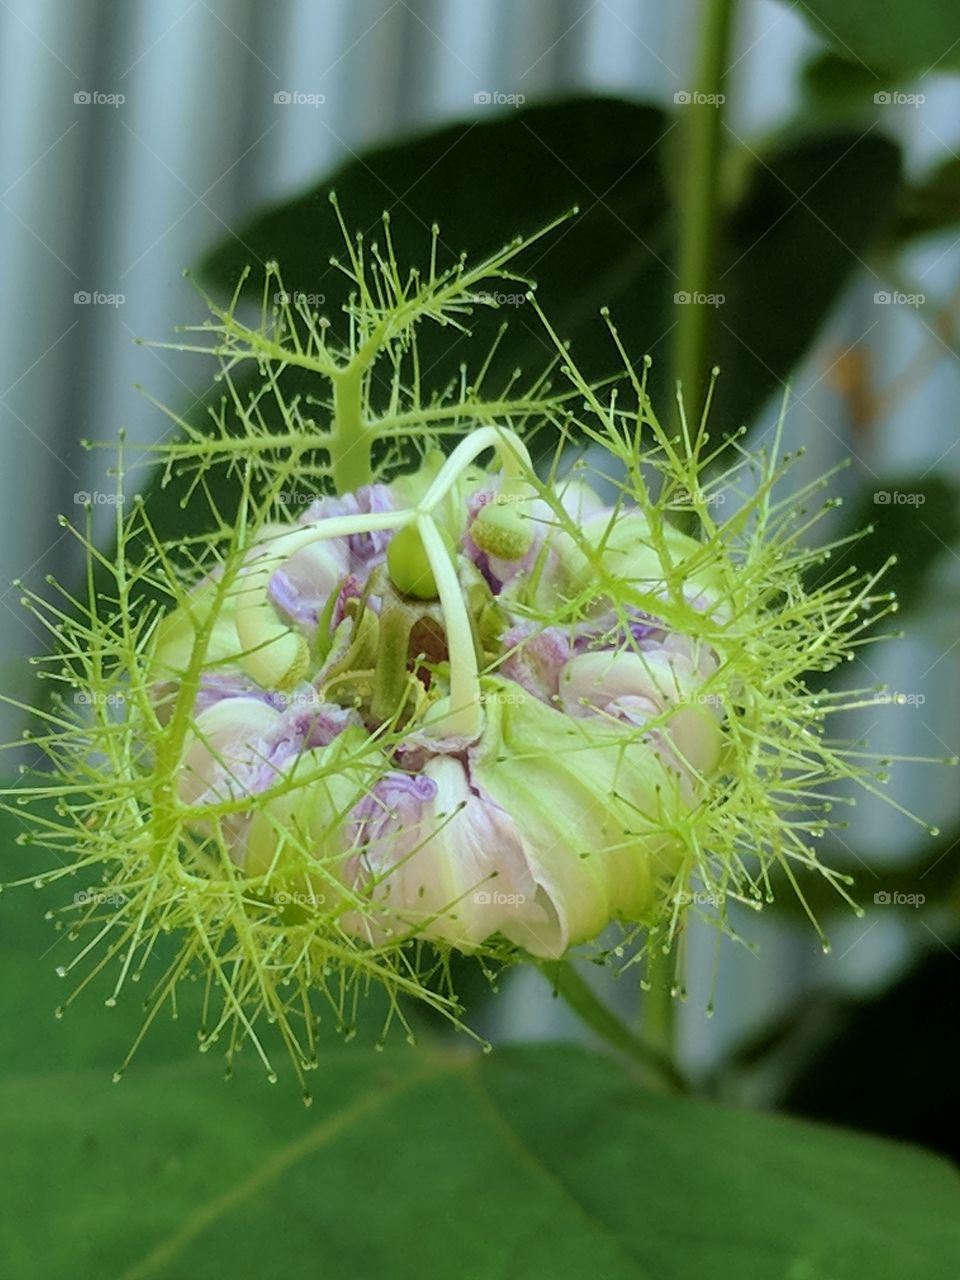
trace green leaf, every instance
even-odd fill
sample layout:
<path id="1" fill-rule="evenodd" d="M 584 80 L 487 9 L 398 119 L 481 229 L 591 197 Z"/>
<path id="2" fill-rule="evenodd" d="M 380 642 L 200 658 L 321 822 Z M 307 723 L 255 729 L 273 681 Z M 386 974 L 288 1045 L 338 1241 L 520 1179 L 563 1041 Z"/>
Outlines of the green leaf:
<path id="1" fill-rule="evenodd" d="M 905 0 L 805 0 L 802 4 L 789 6 L 805 16 L 822 35 L 848 57 L 858 61 L 878 76 L 886 72 L 911 71 L 926 73 L 933 70 L 943 71 L 960 67 L 956 0 L 924 0 L 920 3 L 909 3 Z M 878 82 L 877 91 L 892 87 Z"/>
<path id="2" fill-rule="evenodd" d="M 652 108 L 614 100 L 586 98 L 528 108 L 486 124 L 456 125 L 351 161 L 302 198 L 263 213 L 205 260 L 199 271 L 206 283 L 225 296 L 253 257 L 280 261 L 287 290 L 324 294 L 323 310 L 334 317 L 347 298 L 348 282 L 327 261 L 342 245 L 326 198 L 335 188 L 348 223 L 376 239 L 382 209 L 391 209 L 391 229 L 400 262 L 422 262 L 432 221 L 439 221 L 447 250 L 479 258 L 518 232 L 531 233 L 576 203 L 582 212 L 519 259 L 519 266 L 538 281 L 538 298 L 561 336 L 573 342 L 579 363 L 589 375 L 604 376 L 619 368 L 618 356 L 597 313 L 608 304 L 630 356 L 654 355 L 655 395 L 667 397 L 669 340 L 677 319 L 679 283 L 672 272 L 675 215 L 672 201 L 675 133 L 667 117 Z M 802 356 L 843 284 L 893 211 L 899 168 L 898 150 L 891 141 L 859 130 L 788 140 L 753 158 L 743 195 L 730 212 L 730 230 L 716 288 L 724 296 L 710 356 L 725 370 L 720 392 L 725 429 L 749 420 Z M 478 362 L 503 318 L 512 324 L 492 369 L 493 384 L 519 366 L 529 374 L 542 368 L 552 354 L 537 321 L 523 301 L 472 318 L 472 339 L 441 330 L 426 333 L 423 366 L 436 386 L 457 376 L 461 360 Z"/>
<path id="3" fill-rule="evenodd" d="M 669 265 L 673 242 L 673 223 L 664 172 L 669 121 L 655 108 L 611 99 L 579 98 L 516 111 L 484 123 L 461 123 L 374 150 L 348 162 L 301 198 L 265 211 L 218 248 L 200 266 L 200 278 L 224 294 L 255 259 L 279 261 L 287 291 L 324 295 L 319 309 L 336 320 L 351 284 L 328 260 L 343 253 L 342 238 L 327 199 L 335 189 L 349 229 L 382 241 L 381 214 L 388 209 L 399 263 L 423 266 L 429 254 L 431 224 L 439 223 L 441 261 L 451 262 L 464 250 L 472 262 L 490 254 L 518 234 L 532 234 L 576 204 L 582 212 L 518 260 L 519 268 L 538 281 L 538 297 L 560 334 L 577 342 L 577 360 L 592 374 L 609 373 L 620 362 L 597 312 L 607 302 L 622 324 L 631 348 L 638 356 L 659 346 L 672 289 Z M 491 374 L 491 385 L 519 366 L 532 375 L 555 354 L 522 293 L 498 282 L 491 289 L 510 298 L 496 313 L 481 309 L 471 320 L 472 338 L 446 328 L 423 332 L 423 366 L 434 386 L 457 377 L 462 360 L 478 366 L 503 319 L 511 320 L 510 336 Z"/>
<path id="4" fill-rule="evenodd" d="M 906 187 L 902 193 L 895 232 L 896 239 L 907 239 L 940 231 L 955 225 L 960 219 L 960 158 L 951 155 L 918 183 Z"/>
<path id="5" fill-rule="evenodd" d="M 534 232 L 576 203 L 582 212 L 522 255 L 517 266 L 539 282 L 538 298 L 561 336 L 574 344 L 579 365 L 598 378 L 619 368 L 619 358 L 598 312 L 608 304 L 632 360 L 651 352 L 655 360 L 651 390 L 664 413 L 669 413 L 670 345 L 677 322 L 679 284 L 673 272 L 675 213 L 672 196 L 677 133 L 671 121 L 651 107 L 611 99 L 579 98 L 532 107 L 483 123 L 457 124 L 353 159 L 306 195 L 261 213 L 202 262 L 199 276 L 214 293 L 226 298 L 245 268 L 252 265 L 251 296 L 259 296 L 263 261 L 280 261 L 286 290 L 324 298 L 317 308 L 339 324 L 350 283 L 328 260 L 344 246 L 327 196 L 336 189 L 348 226 L 382 240 L 381 214 L 388 208 L 397 258 L 404 266 L 426 262 L 433 221 L 441 225 L 440 258 L 449 262 L 463 250 L 475 260 L 517 234 Z M 744 195 L 730 211 L 717 287 L 726 300 L 717 310 L 704 378 L 714 361 L 725 371 L 716 396 L 716 431 L 723 434 L 752 419 L 768 396 L 779 388 L 812 340 L 832 302 L 891 214 L 897 188 L 898 150 L 891 142 L 858 130 L 787 142 L 749 160 Z M 519 285 L 514 292 L 496 285 L 510 300 L 495 313 L 484 309 L 468 319 L 472 337 L 444 327 L 423 331 L 421 368 L 427 389 L 438 389 L 459 376 L 461 361 L 476 372 L 504 319 L 511 327 L 491 364 L 486 385 L 496 389 L 519 367 L 531 378 L 548 364 L 554 354 Z M 167 490 L 150 494 L 151 514 L 160 535 L 188 532 L 207 518 L 203 500 L 179 507 L 190 478 L 173 478 Z M 288 396 L 312 391 L 309 375 L 288 369 L 281 378 Z M 228 512 L 229 479 L 217 480 L 217 503 Z"/>
<path id="6" fill-rule="evenodd" d="M 381 1055 L 340 1045 L 324 1048 L 312 1084 L 316 1104 L 307 1111 L 286 1079 L 271 1087 L 251 1061 L 225 1084 L 203 1057 L 144 1059 L 116 1086 L 109 1081 L 111 1018 L 94 1000 L 61 1025 L 50 1020 L 44 984 L 55 954 L 41 956 L 41 896 L 24 889 L 3 894 L 0 936 L 4 977 L 0 1019 L 16 1032 L 16 1054 L 0 1079 L 0 1148 L 4 1153 L 0 1230 L 6 1273 L 20 1280 L 68 1275 L 75 1280 L 256 1280 L 280 1274 L 288 1280 L 335 1274 L 358 1280 L 423 1280 L 423 1276 L 563 1280 L 601 1274 L 607 1280 L 698 1280 L 708 1274 L 742 1280 L 949 1280 L 960 1248 L 960 1189 L 954 1169 L 922 1152 L 777 1118 L 645 1093 L 613 1063 L 573 1048 L 543 1046 L 484 1055 L 435 1047 Z M 8 867 L 13 823 L 3 821 L 0 850 Z"/>
<path id="7" fill-rule="evenodd" d="M 802 69 L 803 100 L 800 109 L 803 119 L 808 125 L 813 116 L 826 126 L 836 127 L 838 122 L 868 124 L 876 118 L 877 105 L 873 95 L 878 91 L 876 75 L 862 63 L 844 54 L 842 50 L 821 47 L 817 49 Z"/>
<path id="8" fill-rule="evenodd" d="M 289 1277 L 345 1274 L 357 1280 L 435 1276 L 575 1278 L 683 1280 L 715 1275 L 761 1280 L 776 1276 L 823 1280 L 949 1280 L 960 1248 L 960 1194 L 955 1171 L 923 1153 L 769 1117 L 644 1094 L 616 1067 L 580 1051 L 560 1047 L 505 1051 L 490 1059 L 409 1055 L 382 1060 L 344 1048 L 321 1061 L 314 1111 L 251 1078 L 227 1085 L 202 1077 L 195 1065 L 157 1068 L 116 1088 L 84 1073 L 13 1078 L 3 1084 L 5 1194 L 0 1205 L 7 1271 L 19 1280 L 69 1274 L 78 1280 Z"/>
<path id="9" fill-rule="evenodd" d="M 901 613 L 923 603 L 932 576 L 960 534 L 960 489 L 948 476 L 925 475 L 875 477 L 850 507 L 848 528 L 852 532 L 872 525 L 872 533 L 857 543 L 850 557 L 863 572 L 876 573 L 893 555 L 897 558 L 884 575 L 881 586 L 896 593 Z"/>
<path id="10" fill-rule="evenodd" d="M 877 134 L 859 130 L 790 139 L 755 162 L 744 197 L 732 212 L 724 255 L 718 273 L 717 290 L 726 300 L 717 312 L 720 325 L 714 355 L 721 370 L 715 418 L 723 431 L 750 417 L 768 395 L 779 392 L 789 374 L 813 340 L 840 291 L 891 221 L 899 188 L 899 152 L 893 143 Z"/>

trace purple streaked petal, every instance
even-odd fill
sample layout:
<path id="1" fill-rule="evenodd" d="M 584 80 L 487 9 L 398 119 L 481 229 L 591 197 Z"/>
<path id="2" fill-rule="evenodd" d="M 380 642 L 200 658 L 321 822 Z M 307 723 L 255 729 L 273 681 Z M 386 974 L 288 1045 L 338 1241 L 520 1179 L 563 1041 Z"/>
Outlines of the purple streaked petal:
<path id="1" fill-rule="evenodd" d="M 315 627 L 332 594 L 348 573 L 348 552 L 343 538 L 309 544 L 297 551 L 271 575 L 268 587 L 268 596 L 280 612 L 290 623 L 309 630 Z"/>
<path id="2" fill-rule="evenodd" d="M 308 749 L 327 747 L 344 729 L 362 724 L 357 711 L 321 701 L 312 686 L 304 685 L 300 693 L 288 695 L 289 705 L 276 729 L 263 743 L 260 764 L 249 786 L 251 794 L 257 794 L 274 785 L 282 773 Z"/>
<path id="3" fill-rule="evenodd" d="M 226 698 L 245 697 L 257 698 L 276 709 L 282 709 L 275 701 L 275 695 L 264 690 L 249 677 L 238 671 L 225 669 L 221 671 L 206 671 L 202 675 L 193 710 L 195 716 Z"/>
<path id="4" fill-rule="evenodd" d="M 354 808 L 350 816 L 353 847 L 361 848 L 382 842 L 394 833 L 402 830 L 415 834 L 424 816 L 424 809 L 437 797 L 437 784 L 425 774 L 414 775 L 391 771 L 376 782 L 369 792 Z"/>
<path id="5" fill-rule="evenodd" d="M 500 669 L 502 675 L 545 702 L 551 702 L 558 693 L 560 674 L 571 655 L 569 639 L 563 630 L 557 627 L 548 627 L 538 630 L 531 624 L 525 623 L 509 629 L 502 638 L 503 647 L 508 651 Z"/>
<path id="6" fill-rule="evenodd" d="M 349 515 L 382 513 L 394 510 L 395 504 L 389 486 L 379 483 L 361 486 L 356 492 L 339 496 L 329 496 L 316 500 L 299 519 L 301 524 L 310 525 L 332 518 Z M 383 559 L 392 534 L 391 530 L 376 530 L 368 532 L 349 535 L 345 540 L 349 555 L 349 571 L 363 576 Z"/>

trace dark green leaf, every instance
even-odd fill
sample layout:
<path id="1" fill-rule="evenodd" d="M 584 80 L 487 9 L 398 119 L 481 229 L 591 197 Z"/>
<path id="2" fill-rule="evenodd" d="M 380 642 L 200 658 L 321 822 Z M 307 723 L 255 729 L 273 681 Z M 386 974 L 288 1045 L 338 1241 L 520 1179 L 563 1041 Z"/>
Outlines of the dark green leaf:
<path id="1" fill-rule="evenodd" d="M 673 295 L 681 289 L 672 271 L 675 213 L 672 202 L 677 133 L 665 115 L 649 107 L 614 100 L 583 98 L 524 109 L 485 123 L 460 124 L 353 159 L 309 194 L 257 216 L 203 262 L 200 275 L 211 289 L 226 297 L 244 268 L 274 258 L 282 265 L 286 290 L 324 296 L 322 308 L 336 324 L 350 284 L 328 261 L 343 245 L 327 196 L 335 187 L 348 225 L 373 239 L 382 236 L 379 217 L 387 207 L 399 262 L 423 263 L 429 250 L 430 225 L 439 220 L 446 261 L 465 250 L 472 259 L 492 251 L 518 232 L 531 233 L 577 203 L 583 212 L 523 255 L 517 265 L 539 282 L 538 296 L 561 336 L 572 341 L 578 362 L 593 376 L 615 371 L 619 360 L 597 311 L 608 303 L 632 360 L 649 351 L 655 358 L 653 393 L 668 414 L 669 348 L 679 309 Z M 752 418 L 768 395 L 781 385 L 814 336 L 833 300 L 891 212 L 896 189 L 899 155 L 891 142 L 856 132 L 791 142 L 755 161 L 745 198 L 733 208 L 716 290 L 727 299 L 717 310 L 708 360 L 724 369 L 717 399 L 715 431 L 723 433 Z M 444 328 L 423 333 L 424 384 L 437 389 L 458 375 L 461 361 L 476 369 L 504 317 L 512 324 L 488 375 L 491 388 L 520 366 L 532 377 L 553 354 L 527 303 L 519 301 L 494 313 L 483 310 L 471 320 L 472 338 Z M 153 518 L 162 535 L 185 530 L 208 519 L 202 501 L 184 514 L 177 503 L 188 482 L 175 480 L 165 495 L 152 495 Z M 310 390 L 309 376 L 290 369 L 283 377 L 286 391 Z M 216 499 L 229 510 L 225 484 Z M 256 269 L 250 290 L 260 289 Z"/>
<path id="2" fill-rule="evenodd" d="M 905 0 L 805 0 L 792 8 L 808 17 L 814 27 L 846 56 L 857 60 L 879 77 L 888 72 L 907 71 L 925 73 L 934 69 L 941 71 L 960 67 L 960 44 L 955 0 L 923 0 L 919 3 L 910 3 Z M 877 90 L 891 87 L 878 80 Z"/>
<path id="3" fill-rule="evenodd" d="M 923 601 L 932 574 L 960 534 L 960 492 L 954 482 L 943 476 L 907 476 L 873 478 L 849 511 L 849 527 L 851 531 L 873 526 L 873 532 L 858 543 L 850 558 L 865 572 L 874 573 L 893 555 L 897 561 L 884 574 L 883 587 L 896 593 L 902 613 Z"/>
<path id="4" fill-rule="evenodd" d="M 831 1036 L 821 1041 L 818 1053 L 786 1092 L 785 1105 L 798 1114 L 865 1129 L 894 1138 L 922 1143 L 960 1160 L 960 1136 L 948 1120 L 954 1109 L 954 1088 L 960 1057 L 960 1028 L 949 1010 L 955 1007 L 957 976 L 956 927 L 940 935 L 941 943 L 899 982 L 874 999 L 844 1002 L 834 1013 Z"/>
<path id="5" fill-rule="evenodd" d="M 447 248 L 480 258 L 517 232 L 531 233 L 576 203 L 583 212 L 518 261 L 538 283 L 538 297 L 559 333 L 572 341 L 578 362 L 592 376 L 615 372 L 619 361 L 597 311 L 609 304 L 630 356 L 655 355 L 661 400 L 667 393 L 669 335 L 676 325 L 678 284 L 673 273 L 673 181 L 663 177 L 676 164 L 676 133 L 664 115 L 648 107 L 605 99 L 578 99 L 528 109 L 487 124 L 456 125 L 350 162 L 304 198 L 264 213 L 200 267 L 203 278 L 225 295 L 255 254 L 281 262 L 288 290 L 324 293 L 326 310 L 333 316 L 345 299 L 348 283 L 327 261 L 341 247 L 326 197 L 336 189 L 349 224 L 376 236 L 381 211 L 388 207 L 400 261 L 422 261 L 429 225 L 439 219 Z M 716 287 L 725 296 L 709 357 L 725 370 L 719 398 L 722 430 L 750 420 L 768 394 L 783 382 L 816 333 L 827 309 L 892 210 L 899 165 L 894 144 L 859 131 L 792 141 L 756 159 L 745 197 L 732 212 L 730 238 Z M 444 329 L 427 335 L 425 366 L 439 384 L 456 375 L 462 359 L 477 358 L 503 317 L 514 322 L 493 372 L 505 378 L 516 367 L 537 371 L 551 355 L 536 320 L 522 305 L 475 317 L 473 339 L 457 338 Z"/>
<path id="6" fill-rule="evenodd" d="M 904 239 L 939 231 L 954 225 L 960 220 L 960 158 L 950 156 L 923 180 L 914 185 L 906 186 L 902 194 L 895 232 L 897 238 Z"/>
<path id="7" fill-rule="evenodd" d="M 801 109 L 808 124 L 812 113 L 823 123 L 835 126 L 839 119 L 848 122 L 875 117 L 878 104 L 873 100 L 877 89 L 877 77 L 867 67 L 839 50 L 828 48 L 818 51 L 804 66 L 802 76 L 804 99 Z"/>
<path id="8" fill-rule="evenodd" d="M 609 373 L 617 364 L 616 352 L 596 313 L 605 302 L 617 313 L 634 355 L 661 351 L 670 309 L 673 224 L 664 177 L 664 137 L 671 125 L 657 109 L 616 100 L 584 98 L 531 107 L 482 123 L 461 123 L 352 159 L 304 197 L 265 212 L 207 258 L 199 270 L 204 281 L 226 293 L 254 257 L 279 261 L 287 290 L 324 295 L 323 311 L 336 319 L 351 283 L 328 262 L 332 254 L 343 254 L 342 240 L 327 198 L 335 190 L 349 228 L 382 240 L 381 214 L 388 209 L 399 262 L 422 265 L 429 254 L 431 224 L 440 224 L 442 258 L 451 263 L 462 250 L 476 261 L 519 234 L 531 234 L 576 204 L 583 212 L 521 257 L 517 266 L 538 281 L 538 297 L 561 335 L 576 340 L 577 358 L 592 374 Z M 518 366 L 535 373 L 552 358 L 552 351 L 519 286 L 515 303 L 474 316 L 472 339 L 446 329 L 423 332 L 423 366 L 435 386 L 457 376 L 462 360 L 478 365 L 503 318 L 511 321 L 511 335 L 494 369 L 493 384 Z M 513 296 L 501 283 L 492 290 Z"/>
<path id="9" fill-rule="evenodd" d="M 199 1077 L 194 1066 L 158 1068 L 115 1089 L 88 1074 L 9 1079 L 3 1086 L 7 1164 L 2 1208 L 6 1266 L 20 1280 L 69 1274 L 78 1280 L 235 1277 L 348 1275 L 358 1280 L 453 1275 L 497 1279 L 516 1276 L 688 1280 L 712 1274 L 757 1280 L 778 1276 L 830 1280 L 949 1280 L 960 1248 L 960 1188 L 953 1170 L 918 1152 L 749 1113 L 645 1095 L 613 1065 L 568 1048 L 503 1052 L 490 1060 L 407 1056 L 383 1061 L 344 1048 L 321 1061 L 314 1111 L 252 1079 L 226 1085 Z"/>
<path id="10" fill-rule="evenodd" d="M 114 1087 L 93 1036 L 106 1025 L 100 1011 L 80 1008 L 92 1037 L 66 1070 L 47 1035 L 36 1036 L 43 1009 L 43 962 L 27 939 L 36 932 L 36 897 L 24 891 L 4 895 L 5 978 L 0 1014 L 22 1047 L 0 1083 L 4 1194 L 0 1202 L 0 1234 L 6 1273 L 20 1280 L 68 1275 L 75 1280 L 251 1280 L 346 1275 L 355 1280 L 455 1275 L 483 1280 L 578 1278 L 692 1280 L 712 1274 L 747 1280 L 951 1280 L 960 1244 L 960 1189 L 954 1170 L 921 1152 L 762 1115 L 647 1094 L 615 1065 L 578 1050 L 547 1046 L 483 1055 L 426 1050 L 379 1055 L 342 1046 L 325 1048 L 312 1084 L 316 1105 L 307 1112 L 286 1080 L 273 1087 L 250 1068 L 224 1084 L 199 1059 L 141 1065 Z M 10 932 L 13 921 L 24 923 L 22 939 Z"/>
<path id="11" fill-rule="evenodd" d="M 717 290 L 727 300 L 717 311 L 720 326 L 712 355 L 722 370 L 715 420 L 721 430 L 729 430 L 739 420 L 746 421 L 767 395 L 781 391 L 785 379 L 815 337 L 842 285 L 859 266 L 892 217 L 899 181 L 898 148 L 878 134 L 859 131 L 791 140 L 756 162 L 745 197 L 732 214 L 725 256 L 718 275 Z"/>

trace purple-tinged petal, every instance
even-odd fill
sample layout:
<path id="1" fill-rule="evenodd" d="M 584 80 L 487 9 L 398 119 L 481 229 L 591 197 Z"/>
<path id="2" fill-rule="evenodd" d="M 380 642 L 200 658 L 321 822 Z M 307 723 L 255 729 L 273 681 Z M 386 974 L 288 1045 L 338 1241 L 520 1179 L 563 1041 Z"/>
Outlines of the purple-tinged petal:
<path id="1" fill-rule="evenodd" d="M 435 757 L 418 777 L 391 774 L 380 781 L 354 811 L 357 854 L 349 865 L 356 888 L 365 889 L 380 909 L 376 915 L 350 913 L 341 920 L 343 926 L 375 943 L 410 932 L 467 948 L 477 946 L 492 935 L 543 923 L 544 913 L 514 820 L 488 795 L 472 784 L 464 763 L 448 757 Z"/>
<path id="2" fill-rule="evenodd" d="M 314 628 L 330 597 L 348 572 L 347 553 L 343 539 L 333 539 L 306 546 L 297 551 L 271 575 L 268 590 L 269 598 L 289 622 L 308 630 Z"/>
<path id="3" fill-rule="evenodd" d="M 376 483 L 362 486 L 354 493 L 346 494 L 341 497 L 328 496 L 315 501 L 300 518 L 300 524 L 312 525 L 337 516 L 381 513 L 395 510 L 395 505 L 389 486 Z M 364 576 L 383 559 L 392 534 L 391 530 L 376 530 L 350 535 L 344 540 L 348 550 L 350 572 Z"/>
<path id="4" fill-rule="evenodd" d="M 509 629 L 501 639 L 507 654 L 500 667 L 500 674 L 545 702 L 552 702 L 558 693 L 561 672 L 571 656 L 570 643 L 564 631 L 557 627 L 539 629 L 526 622 Z"/>

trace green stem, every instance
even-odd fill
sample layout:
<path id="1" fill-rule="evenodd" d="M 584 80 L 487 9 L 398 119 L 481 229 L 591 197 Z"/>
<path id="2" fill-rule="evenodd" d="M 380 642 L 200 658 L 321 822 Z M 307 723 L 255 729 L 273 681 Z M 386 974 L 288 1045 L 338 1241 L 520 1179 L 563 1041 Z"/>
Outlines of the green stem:
<path id="1" fill-rule="evenodd" d="M 558 994 L 587 1026 L 614 1048 L 639 1064 L 649 1085 L 665 1092 L 688 1092 L 689 1086 L 668 1055 L 633 1032 L 598 998 L 589 985 L 569 961 L 541 961 L 538 966 Z"/>
<path id="2" fill-rule="evenodd" d="M 371 455 L 371 436 L 363 417 L 363 381 L 366 366 L 356 359 L 333 379 L 334 393 L 334 419 L 328 441 L 335 490 L 339 494 L 352 492 L 372 480 Z"/>
<path id="3" fill-rule="evenodd" d="M 706 373 L 707 349 L 713 308 L 693 300 L 695 295 L 713 293 L 715 251 L 717 235 L 724 102 L 692 100 L 685 108 L 679 192 L 679 239 L 677 261 L 677 290 L 692 296 L 689 302 L 679 307 L 674 354 L 674 385 L 679 382 L 683 389 L 688 420 L 699 421 Z M 721 96 L 726 73 L 735 0 L 703 0 L 702 35 L 694 88 L 696 95 Z"/>
<path id="4" fill-rule="evenodd" d="M 672 993 L 675 960 L 673 954 L 664 954 L 658 949 L 653 951 L 647 969 L 649 988 L 645 993 L 643 1003 L 643 1022 L 645 1042 L 665 1060 L 672 1064 L 675 1060 L 676 1005 Z"/>

